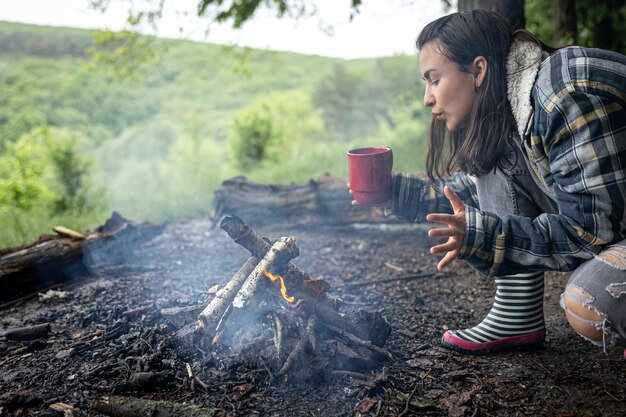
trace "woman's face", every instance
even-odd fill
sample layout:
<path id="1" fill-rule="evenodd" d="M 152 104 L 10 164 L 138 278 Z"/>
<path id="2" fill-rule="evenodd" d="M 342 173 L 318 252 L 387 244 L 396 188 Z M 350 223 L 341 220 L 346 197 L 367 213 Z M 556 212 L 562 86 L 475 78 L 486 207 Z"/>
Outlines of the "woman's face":
<path id="1" fill-rule="evenodd" d="M 477 79 L 473 73 L 461 71 L 458 65 L 440 53 L 440 44 L 437 40 L 425 44 L 420 51 L 419 60 L 423 79 L 427 82 L 424 98 L 424 105 L 432 108 L 432 116 L 445 122 L 448 130 L 453 131 L 466 124 L 476 95 Z"/>

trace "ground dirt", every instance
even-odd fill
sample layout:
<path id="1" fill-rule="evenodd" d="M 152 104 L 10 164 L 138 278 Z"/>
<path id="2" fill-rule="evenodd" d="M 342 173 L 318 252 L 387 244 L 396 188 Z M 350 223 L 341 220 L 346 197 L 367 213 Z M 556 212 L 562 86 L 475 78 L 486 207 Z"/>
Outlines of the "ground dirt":
<path id="1" fill-rule="evenodd" d="M 622 349 L 596 347 L 580 338 L 569 327 L 557 301 L 569 275 L 556 273 L 546 273 L 545 311 L 548 336 L 542 349 L 525 352 L 516 351 L 481 357 L 466 356 L 441 348 L 440 339 L 444 330 L 474 325 L 488 312 L 495 290 L 493 282 L 478 274 L 460 260 L 436 275 L 437 257 L 429 255 L 425 227 L 391 226 L 291 227 L 287 224 L 256 229 L 271 240 L 284 235 L 296 236 L 300 255 L 294 262 L 316 279 L 323 279 L 331 283 L 330 293 L 345 300 L 344 308 L 364 308 L 381 311 L 393 328 L 386 346 L 396 357 L 370 372 L 380 375 L 386 366 L 386 375 L 367 387 L 345 375 L 311 383 L 296 383 L 272 377 L 265 368 L 254 368 L 245 363 L 225 367 L 202 352 L 188 358 L 179 357 L 168 341 L 177 328 L 160 314 L 161 308 L 201 304 L 209 287 L 226 282 L 246 260 L 249 254 L 206 218 L 170 223 L 160 236 L 138 248 L 129 249 L 126 265 L 59 289 L 68 295 L 44 300 L 34 298 L 0 311 L 0 325 L 2 329 L 48 322 L 53 330 L 49 338 L 28 342 L 0 341 L 0 415 L 64 415 L 49 406 L 61 402 L 73 406 L 72 416 L 100 415 L 91 409 L 92 402 L 110 394 L 199 405 L 219 416 L 396 416 L 400 415 L 505 416 L 528 415 L 555 416 L 626 416 L 626 366 Z M 167 372 L 174 379 L 147 389 L 137 390 L 127 383 L 133 372 Z M 428 277 L 349 287 L 349 283 L 431 273 Z M 187 377 L 186 361 L 206 387 Z"/>

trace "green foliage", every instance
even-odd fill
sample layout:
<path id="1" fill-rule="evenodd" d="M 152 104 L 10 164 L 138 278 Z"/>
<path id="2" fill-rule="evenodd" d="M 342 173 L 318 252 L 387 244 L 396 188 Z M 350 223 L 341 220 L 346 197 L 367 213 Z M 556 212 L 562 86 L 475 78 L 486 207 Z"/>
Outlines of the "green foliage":
<path id="1" fill-rule="evenodd" d="M 155 64 L 162 58 L 162 54 L 166 52 L 161 49 L 164 47 L 157 48 L 154 44 L 154 38 L 143 36 L 136 32 L 125 30 L 117 32 L 110 31 L 92 30 L 93 45 L 85 49 L 86 54 L 93 60 L 89 66 L 92 70 L 97 68 L 111 71 L 116 77 L 137 79 L 144 68 L 146 64 Z"/>
<path id="2" fill-rule="evenodd" d="M 262 5 L 276 11 L 277 17 L 282 17 L 288 15 L 293 18 L 301 17 L 314 10 L 314 4 L 305 0 L 232 0 L 228 3 L 223 0 L 200 0 L 198 7 L 198 16 L 206 15 L 210 9 L 215 16 L 216 22 L 223 22 L 231 20 L 233 28 L 239 28 L 246 22 L 253 18 L 256 11 Z M 357 13 L 362 0 L 351 0 L 351 5 L 354 13 Z"/>
<path id="3" fill-rule="evenodd" d="M 23 135 L 17 142 L 8 145 L 5 152 L 0 157 L 0 213 L 4 215 L 26 212 L 36 207 L 46 206 L 52 203 L 54 196 L 50 188 L 45 162 L 45 153 L 43 149 L 44 142 L 39 134 Z"/>
<path id="4" fill-rule="evenodd" d="M 309 95 L 301 91 L 291 91 L 283 93 L 274 93 L 260 98 L 237 112 L 234 118 L 230 139 L 233 153 L 237 167 L 245 171 L 260 163 L 280 163 L 293 154 L 301 146 L 304 140 L 312 140 L 322 133 L 322 123 L 319 114 L 312 108 Z"/>
<path id="5" fill-rule="evenodd" d="M 99 199 L 97 190 L 91 183 L 92 166 L 88 159 L 79 155 L 76 137 L 65 130 L 39 128 L 21 136 L 17 141 L 8 144 L 4 153 L 0 154 L 0 215 L 3 219 L 3 227 L 0 231 L 0 243 L 7 244 L 17 243 L 42 231 L 33 230 L 33 225 L 41 226 L 42 220 L 57 216 L 66 217 L 86 215 L 90 217 L 99 210 Z"/>
<path id="6" fill-rule="evenodd" d="M 376 130 L 381 122 L 392 123 L 389 112 L 391 105 L 405 102 L 407 98 L 417 95 L 421 96 L 421 92 L 416 88 L 417 60 L 409 61 L 406 57 L 385 59 L 365 60 L 360 62 L 367 65 L 360 68 L 348 69 L 347 64 L 341 63 L 335 65 L 332 72 L 320 81 L 313 92 L 313 100 L 316 106 L 322 109 L 326 128 L 329 134 L 341 140 L 348 140 L 366 135 L 371 132 Z"/>
<path id="7" fill-rule="evenodd" d="M 416 57 L 399 57 L 348 61 L 322 57 L 236 48 L 190 42 L 158 40 L 168 46 L 160 64 L 142 69 L 141 77 L 133 80 L 86 69 L 87 59 L 68 54 L 54 58 L 16 53 L 0 54 L 0 149 L 2 180 L 11 186 L 2 187 L 0 246 L 26 241 L 58 224 L 79 230 L 100 224 L 113 209 L 135 220 L 162 221 L 208 213 L 215 190 L 225 178 L 243 174 L 255 180 L 271 183 L 304 183 L 327 172 L 335 176 L 347 176 L 346 151 L 356 146 L 389 145 L 396 151 L 396 169 L 415 170 L 423 158 L 424 114 L 418 110 L 423 88 L 416 71 Z M 45 34 L 50 42 L 61 41 L 69 34 L 63 29 L 47 30 L 41 27 L 9 24 L 12 32 Z M 329 103 L 344 103 L 331 129 L 327 120 Z M 332 67 L 342 65 L 350 88 L 337 81 Z M 25 167 L 19 177 L 11 167 L 19 160 Z M 240 70 L 241 56 L 245 56 L 245 70 Z M 0 33 L 8 26 L 0 22 Z"/>

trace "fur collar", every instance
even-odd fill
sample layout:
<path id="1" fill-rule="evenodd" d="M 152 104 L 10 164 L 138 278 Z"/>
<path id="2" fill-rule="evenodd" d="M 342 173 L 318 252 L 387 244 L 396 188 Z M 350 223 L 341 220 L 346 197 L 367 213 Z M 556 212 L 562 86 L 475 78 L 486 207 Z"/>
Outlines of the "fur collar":
<path id="1" fill-rule="evenodd" d="M 529 130 L 532 121 L 533 107 L 531 101 L 531 93 L 541 62 L 550 55 L 542 50 L 538 45 L 532 42 L 515 39 L 512 44 L 506 60 L 507 80 L 507 96 L 510 102 L 513 115 L 517 125 L 517 130 L 522 139 Z"/>

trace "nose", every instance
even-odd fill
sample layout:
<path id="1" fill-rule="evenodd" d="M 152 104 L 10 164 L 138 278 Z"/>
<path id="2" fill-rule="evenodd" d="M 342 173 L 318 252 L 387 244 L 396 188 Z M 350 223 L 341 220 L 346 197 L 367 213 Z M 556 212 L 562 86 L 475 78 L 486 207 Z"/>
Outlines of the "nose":
<path id="1" fill-rule="evenodd" d="M 433 107 L 435 103 L 435 98 L 431 91 L 430 86 L 427 85 L 425 90 L 424 97 L 424 105 L 427 107 Z"/>

